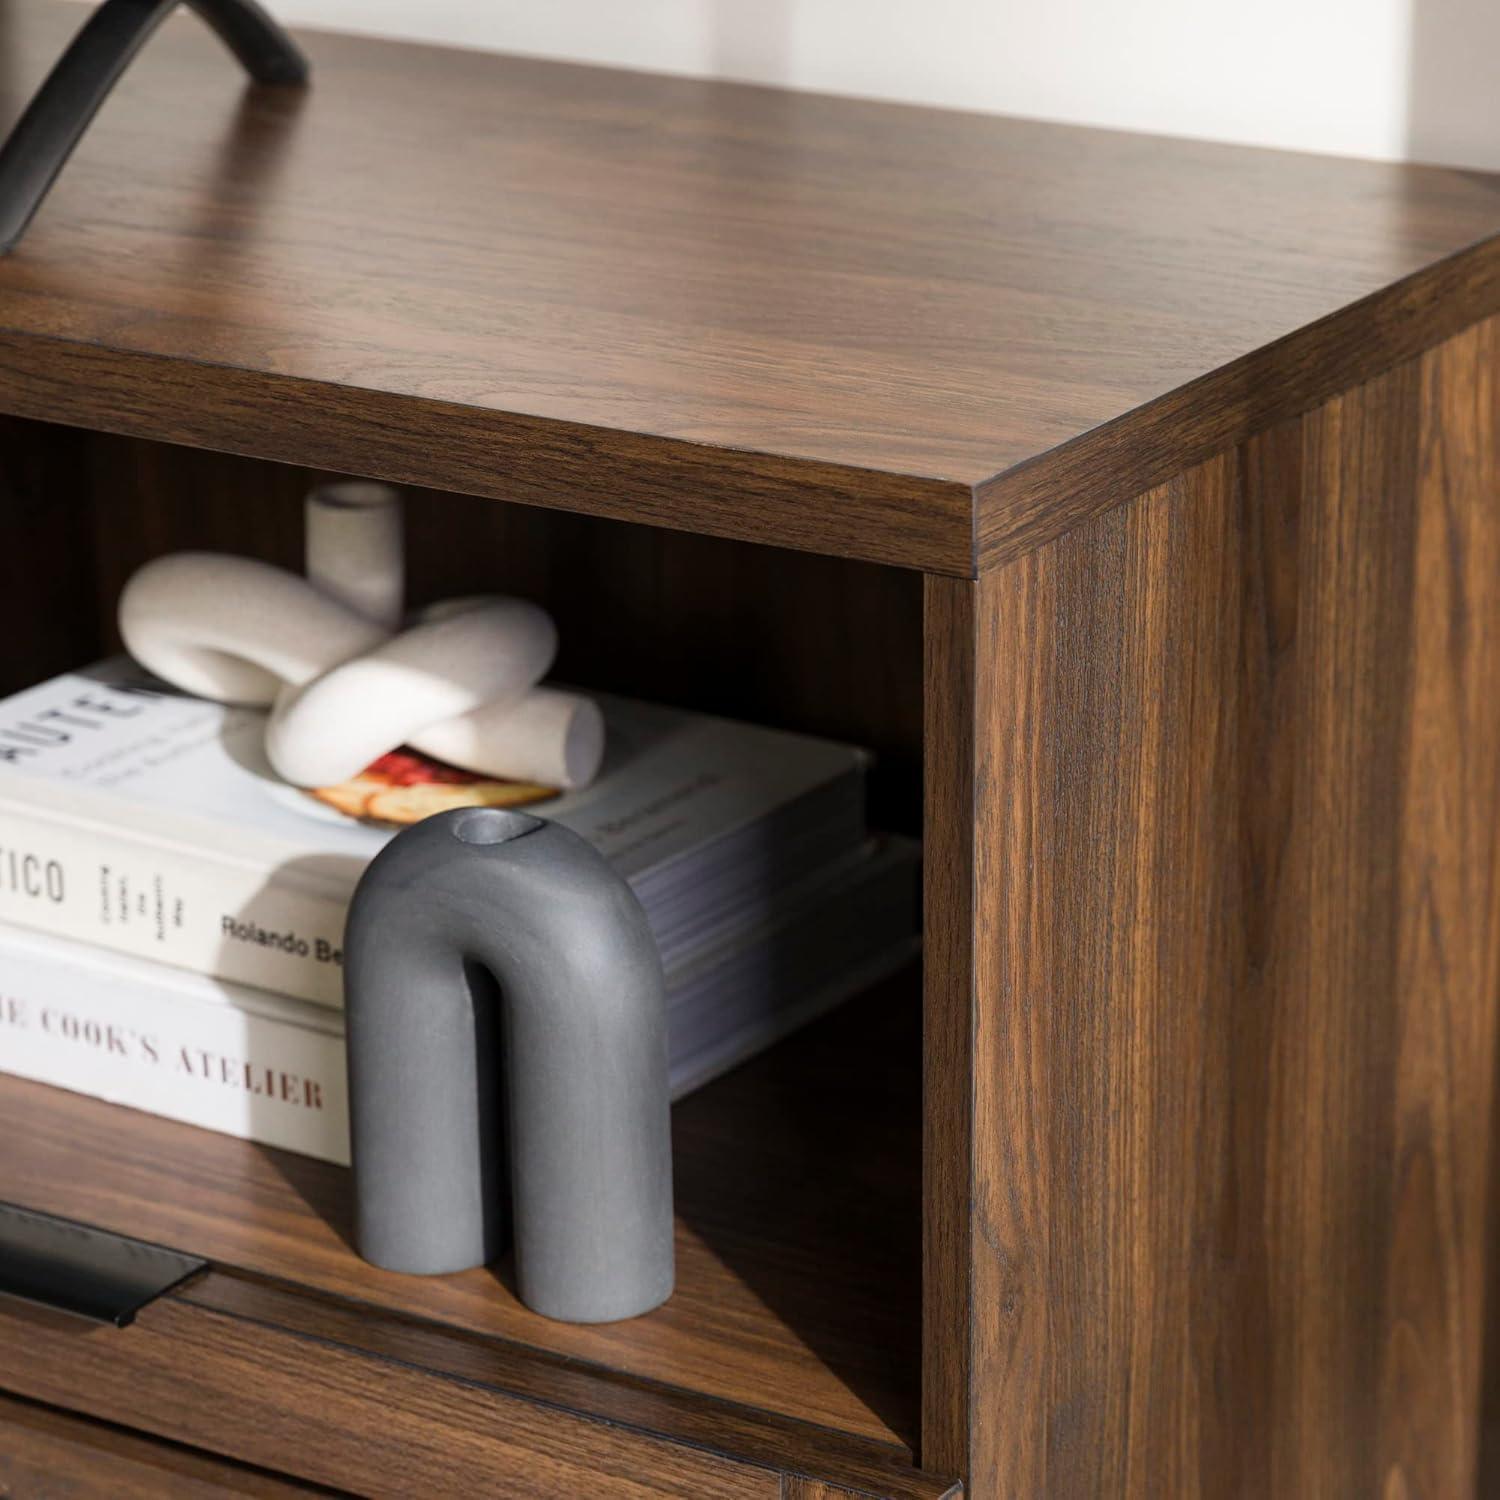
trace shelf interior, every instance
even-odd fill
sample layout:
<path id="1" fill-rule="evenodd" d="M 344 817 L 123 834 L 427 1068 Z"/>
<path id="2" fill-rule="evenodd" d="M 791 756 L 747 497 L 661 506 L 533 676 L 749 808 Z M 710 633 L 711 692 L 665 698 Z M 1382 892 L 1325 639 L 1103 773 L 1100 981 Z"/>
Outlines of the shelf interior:
<path id="1" fill-rule="evenodd" d="M 810 1422 L 910 1451 L 916 1443 L 920 1313 L 920 1006 L 918 969 L 915 965 L 682 1102 L 674 1111 L 678 1284 L 670 1303 L 643 1318 L 613 1325 L 575 1326 L 543 1319 L 518 1304 L 505 1266 L 438 1278 L 405 1277 L 369 1266 L 351 1248 L 351 1190 L 347 1170 L 0 1075 L 0 1199 L 201 1255 L 216 1264 L 586 1363 L 598 1369 Z"/>
<path id="2" fill-rule="evenodd" d="M 864 745 L 876 753 L 869 779 L 871 825 L 907 835 L 920 832 L 922 707 L 922 578 L 899 569 L 407 486 L 405 491 L 408 596 L 412 605 L 478 593 L 513 593 L 546 605 L 557 622 L 561 646 L 553 675 L 558 681 Z M 249 556 L 299 572 L 303 566 L 303 498 L 327 472 L 0 416 L 0 503 L 6 518 L 6 547 L 0 550 L 0 692 L 9 693 L 121 649 L 114 618 L 120 593 L 134 571 L 150 559 L 185 548 Z"/>
<path id="3" fill-rule="evenodd" d="M 914 966 L 676 1107 L 678 1292 L 666 1307 L 641 1320 L 593 1329 L 549 1323 L 520 1307 L 500 1270 L 425 1281 L 370 1268 L 349 1248 L 350 1186 L 343 1170 L 0 1076 L 0 1198 L 199 1254 L 233 1271 L 535 1351 L 621 1382 L 646 1383 L 837 1431 L 906 1455 L 916 1447 L 920 1373 L 920 981 Z M 903 570 L 413 488 L 406 507 L 409 596 L 413 603 L 495 590 L 544 602 L 559 623 L 559 680 L 864 744 L 876 752 L 869 807 L 873 826 L 909 834 L 921 831 L 922 579 Z M 122 584 L 144 560 L 189 547 L 230 552 L 301 570 L 303 497 L 319 472 L 208 451 L 0 418 L 0 492 L 11 544 L 0 556 L 5 631 L 0 632 L 0 685 L 6 692 L 118 650 L 113 614 Z"/>

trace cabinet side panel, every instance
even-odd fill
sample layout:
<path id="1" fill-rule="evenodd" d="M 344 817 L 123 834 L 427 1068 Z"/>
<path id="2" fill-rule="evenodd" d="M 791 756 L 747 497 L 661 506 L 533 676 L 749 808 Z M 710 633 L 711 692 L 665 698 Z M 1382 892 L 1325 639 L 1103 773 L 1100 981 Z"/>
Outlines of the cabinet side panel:
<path id="1" fill-rule="evenodd" d="M 976 1496 L 1453 1496 L 1472 1493 L 1477 1475 L 1500 926 L 1500 423 L 1497 414 L 1500 325 L 1491 320 L 971 584 L 932 584 L 929 602 L 969 588 L 974 620 L 973 1077 L 968 1322 L 962 1330 L 970 1381 L 955 1461 Z M 946 950 L 938 950 L 928 997 L 943 993 Z"/>
<path id="2" fill-rule="evenodd" d="M 938 1472 L 958 1473 L 966 1463 L 971 1417 L 971 1263 L 974 1088 L 974 905 L 976 866 L 975 700 L 976 586 L 964 581 L 929 578 L 925 584 L 924 619 L 925 667 L 923 1053 L 923 1322 L 921 1448 L 924 1463 Z M 1007 1175 L 1026 1182 L 1020 1166 L 1012 1163 Z"/>

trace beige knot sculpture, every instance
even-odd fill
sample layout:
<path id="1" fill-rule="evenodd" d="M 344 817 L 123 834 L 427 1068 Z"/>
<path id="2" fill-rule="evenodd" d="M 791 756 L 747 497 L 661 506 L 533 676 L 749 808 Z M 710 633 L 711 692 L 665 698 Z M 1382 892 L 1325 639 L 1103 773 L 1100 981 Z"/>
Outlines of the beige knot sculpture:
<path id="1" fill-rule="evenodd" d="M 557 633 L 550 615 L 532 602 L 500 595 L 457 599 L 433 606 L 399 629 L 405 592 L 400 495 L 388 486 L 352 481 L 315 490 L 307 502 L 307 577 L 251 559 L 190 551 L 148 562 L 131 578 L 120 599 L 119 628 L 130 655 L 155 675 L 194 695 L 230 704 L 270 708 L 265 745 L 271 765 L 286 781 L 303 787 L 331 786 L 355 776 L 382 755 L 403 744 L 484 776 L 576 789 L 591 782 L 603 758 L 605 731 L 598 705 L 580 695 L 539 686 L 557 654 Z"/>

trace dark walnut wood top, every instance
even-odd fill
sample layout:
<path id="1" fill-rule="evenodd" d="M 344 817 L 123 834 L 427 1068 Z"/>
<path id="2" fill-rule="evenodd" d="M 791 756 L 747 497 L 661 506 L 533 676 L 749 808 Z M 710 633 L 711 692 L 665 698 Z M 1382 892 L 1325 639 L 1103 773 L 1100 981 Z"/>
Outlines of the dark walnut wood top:
<path id="1" fill-rule="evenodd" d="M 169 23 L 130 69 L 14 256 L 0 264 L 0 410 L 523 501 L 962 574 L 1017 552 L 1500 306 L 1499 186 L 1478 174 L 1339 161 L 321 35 L 304 38 L 316 70 L 310 92 L 251 92 L 202 24 L 186 14 Z M 83 15 L 53 0 L 0 0 L 0 125 L 8 126 Z M 1380 307 L 1330 317 L 1371 296 Z"/>

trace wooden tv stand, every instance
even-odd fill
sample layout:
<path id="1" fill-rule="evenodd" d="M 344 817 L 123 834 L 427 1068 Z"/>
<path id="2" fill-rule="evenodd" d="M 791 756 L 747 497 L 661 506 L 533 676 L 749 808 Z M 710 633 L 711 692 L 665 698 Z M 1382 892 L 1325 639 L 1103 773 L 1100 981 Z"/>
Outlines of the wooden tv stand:
<path id="1" fill-rule="evenodd" d="M 312 34 L 309 92 L 248 91 L 218 44 L 188 15 L 170 21 L 125 77 L 0 276 L 0 685 L 6 692 L 112 649 L 114 597 L 139 561 L 179 547 L 220 547 L 297 565 L 300 494 L 326 470 L 409 484 L 414 594 L 508 587 L 557 613 L 569 679 L 869 742 L 875 819 L 925 837 L 923 963 L 686 1101 L 675 1113 L 680 1290 L 657 1314 L 605 1328 L 552 1325 L 519 1306 L 502 1269 L 428 1281 L 377 1272 L 350 1249 L 344 1172 L 0 1076 L 0 1199 L 206 1257 L 211 1269 L 116 1330 L 0 1300 L 0 1491 L 289 1494 L 309 1485 L 376 1494 L 999 1497 L 1471 1495 L 1500 1482 L 1483 1436 L 1497 1343 L 1492 1286 L 1500 905 L 1500 181 L 1464 172 L 1321 159 Z M 0 0 L 0 129 L 13 119 L 82 16 L 48 0 Z"/>

